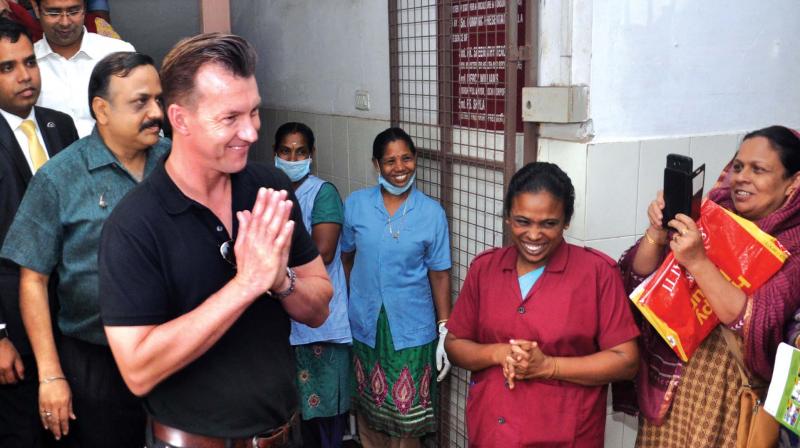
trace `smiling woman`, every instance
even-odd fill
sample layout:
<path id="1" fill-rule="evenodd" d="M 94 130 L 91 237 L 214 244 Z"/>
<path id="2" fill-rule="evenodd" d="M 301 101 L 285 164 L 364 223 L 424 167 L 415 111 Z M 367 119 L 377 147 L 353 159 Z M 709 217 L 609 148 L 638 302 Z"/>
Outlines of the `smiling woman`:
<path id="1" fill-rule="evenodd" d="M 607 386 L 608 382 L 633 377 L 638 366 L 637 330 L 630 313 L 620 278 L 612 260 L 599 252 L 567 244 L 563 235 L 574 210 L 575 193 L 569 177 L 555 164 L 536 162 L 525 166 L 511 178 L 503 208 L 511 231 L 511 246 L 485 251 L 473 260 L 447 326 L 449 331 L 445 346 L 454 364 L 472 371 L 467 410 L 468 435 L 471 446 L 565 446 L 598 447 L 603 446 Z"/>
<path id="2" fill-rule="evenodd" d="M 342 258 L 349 284 L 350 297 L 348 310 L 353 334 L 353 407 L 358 416 L 360 437 L 364 446 L 420 446 L 419 437 L 435 429 L 436 378 L 440 381 L 448 374 L 449 364 L 443 348 L 446 322 L 450 313 L 450 249 L 447 219 L 441 206 L 414 187 L 416 164 L 416 149 L 410 136 L 400 128 L 389 128 L 376 136 L 373 146 L 373 163 L 378 175 L 378 185 L 352 193 L 345 203 L 345 220 L 342 236 Z"/>
<path id="3" fill-rule="evenodd" d="M 645 236 L 620 259 L 627 290 L 632 290 L 658 267 L 671 250 L 678 262 L 697 281 L 714 313 L 727 328 L 718 327 L 703 342 L 687 364 L 683 364 L 647 323 L 642 326 L 642 369 L 666 380 L 652 383 L 645 374 L 637 379 L 638 402 L 640 421 L 637 447 L 737 446 L 736 433 L 742 379 L 724 334 L 741 346 L 750 385 L 756 388 L 770 378 L 777 344 L 784 339 L 784 329 L 793 312 L 800 306 L 800 263 L 797 256 L 791 256 L 777 273 L 751 296 L 734 287 L 707 257 L 700 232 L 692 219 L 680 213 L 667 225 L 676 231 L 670 234 L 662 225 L 663 196 L 660 192 L 647 209 L 650 225 L 645 231 Z M 774 236 L 792 255 L 800 251 L 800 162 L 800 138 L 797 133 L 783 126 L 772 126 L 746 134 L 733 159 L 723 171 L 716 185 L 708 194 L 708 199 L 753 222 L 762 230 Z"/>

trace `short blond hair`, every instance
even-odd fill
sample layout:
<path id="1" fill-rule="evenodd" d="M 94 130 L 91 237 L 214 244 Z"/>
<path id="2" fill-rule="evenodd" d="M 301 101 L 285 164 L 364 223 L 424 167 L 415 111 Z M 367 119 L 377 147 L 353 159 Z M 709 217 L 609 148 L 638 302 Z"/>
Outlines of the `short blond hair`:
<path id="1" fill-rule="evenodd" d="M 247 78 L 254 75 L 257 58 L 254 47 L 245 39 L 236 35 L 216 32 L 203 34 L 183 39 L 176 44 L 164 58 L 160 73 L 163 92 L 164 107 L 168 108 L 172 104 L 192 105 L 195 98 L 194 91 L 196 74 L 204 64 L 217 64 L 225 68 L 238 77 Z"/>

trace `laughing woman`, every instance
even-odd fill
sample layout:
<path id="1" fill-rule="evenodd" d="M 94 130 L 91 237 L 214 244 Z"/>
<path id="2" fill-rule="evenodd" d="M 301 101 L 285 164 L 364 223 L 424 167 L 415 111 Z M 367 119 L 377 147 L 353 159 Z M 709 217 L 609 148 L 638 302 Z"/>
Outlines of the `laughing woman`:
<path id="1" fill-rule="evenodd" d="M 603 447 L 604 437 L 607 384 L 612 381 L 634 377 L 638 365 L 637 330 L 630 312 L 619 273 L 613 260 L 599 252 L 568 244 L 563 235 L 574 210 L 574 189 L 568 176 L 554 164 L 538 162 L 526 165 L 511 178 L 503 209 L 513 242 L 510 246 L 486 251 L 473 260 L 447 326 L 446 348 L 453 364 L 472 371 L 467 403 L 467 425 L 470 447 Z"/>
<path id="2" fill-rule="evenodd" d="M 444 352 L 444 325 L 450 313 L 450 250 L 447 220 L 443 209 L 439 204 L 415 188 L 416 150 L 412 139 L 401 128 L 390 128 L 378 134 L 373 145 L 373 163 L 379 172 L 378 185 L 351 193 L 345 204 L 345 220 L 342 238 L 342 257 L 350 288 L 349 314 L 353 336 L 353 408 L 357 412 L 361 442 L 366 447 L 420 447 L 419 438 L 435 429 L 434 414 L 436 369 L 440 370 L 438 380 L 443 379 L 450 367 Z M 440 335 L 437 342 L 437 322 Z"/>

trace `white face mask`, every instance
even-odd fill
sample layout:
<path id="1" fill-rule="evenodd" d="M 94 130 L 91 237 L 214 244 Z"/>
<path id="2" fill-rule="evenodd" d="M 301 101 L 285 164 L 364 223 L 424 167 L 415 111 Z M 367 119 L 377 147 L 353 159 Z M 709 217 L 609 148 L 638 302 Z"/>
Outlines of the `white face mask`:
<path id="1" fill-rule="evenodd" d="M 285 172 L 292 182 L 296 182 L 302 179 L 309 174 L 312 160 L 310 157 L 304 160 L 296 161 L 293 162 L 284 160 L 277 156 L 275 156 L 275 166 Z"/>
<path id="2" fill-rule="evenodd" d="M 415 180 L 416 173 L 415 171 L 408 180 L 403 186 L 399 187 L 393 184 L 386 180 L 383 176 L 379 174 L 377 181 L 386 191 L 395 196 L 401 195 L 404 193 L 414 184 Z"/>

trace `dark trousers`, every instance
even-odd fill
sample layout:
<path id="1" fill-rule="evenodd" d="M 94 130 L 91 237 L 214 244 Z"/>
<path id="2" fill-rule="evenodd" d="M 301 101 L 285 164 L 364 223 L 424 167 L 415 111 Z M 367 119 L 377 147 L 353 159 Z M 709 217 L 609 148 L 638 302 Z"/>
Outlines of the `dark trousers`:
<path id="1" fill-rule="evenodd" d="M 23 355 L 22 359 L 25 369 L 25 379 L 13 385 L 0 385 L 0 447 L 7 448 L 26 448 L 33 447 L 37 448 L 45 446 L 45 441 L 49 441 L 54 438 L 45 434 L 38 410 L 38 378 L 35 360 L 32 355 Z"/>
<path id="2" fill-rule="evenodd" d="M 124 383 L 108 347 L 85 342 L 63 335 L 59 345 L 59 353 L 63 371 L 68 379 L 72 394 L 73 408 L 77 420 L 71 421 L 68 439 L 71 446 L 83 448 L 104 447 L 143 447 L 145 438 L 146 416 L 140 399 L 132 394 Z"/>
<path id="3" fill-rule="evenodd" d="M 338 448 L 342 447 L 344 434 L 348 424 L 349 413 L 345 413 L 330 417 L 321 417 L 301 421 L 301 426 L 304 448 Z"/>

